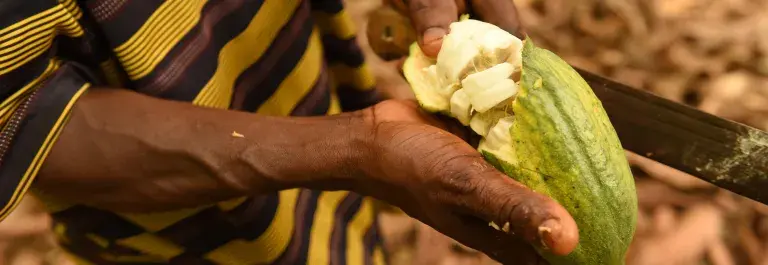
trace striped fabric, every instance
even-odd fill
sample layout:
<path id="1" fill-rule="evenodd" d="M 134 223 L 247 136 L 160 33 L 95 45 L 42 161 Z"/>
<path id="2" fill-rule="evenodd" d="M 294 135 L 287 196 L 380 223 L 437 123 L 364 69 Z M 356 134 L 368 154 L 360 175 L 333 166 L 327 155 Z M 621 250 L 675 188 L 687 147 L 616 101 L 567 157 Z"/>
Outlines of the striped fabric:
<path id="1" fill-rule="evenodd" d="M 24 194 L 33 190 L 35 176 L 67 120 L 74 103 L 85 91 L 107 86 L 124 88 L 160 98 L 175 100 L 212 108 L 232 109 L 282 116 L 327 115 L 366 107 L 378 101 L 373 78 L 356 43 L 355 27 L 340 0 L 2 0 L 0 4 L 0 155 L 0 220 L 11 212 Z M 328 192 L 294 189 L 263 196 L 242 198 L 194 208 L 151 214 L 139 214 L 108 212 L 56 199 L 36 190 L 36 194 L 45 201 L 55 220 L 54 229 L 62 244 L 78 264 L 385 264 L 378 234 L 373 200 L 345 191 Z"/>

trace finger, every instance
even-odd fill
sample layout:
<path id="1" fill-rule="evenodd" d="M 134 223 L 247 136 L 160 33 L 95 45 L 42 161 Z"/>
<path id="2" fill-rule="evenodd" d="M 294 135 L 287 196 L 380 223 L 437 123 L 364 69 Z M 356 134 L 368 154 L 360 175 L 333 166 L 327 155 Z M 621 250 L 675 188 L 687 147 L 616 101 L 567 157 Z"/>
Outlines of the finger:
<path id="1" fill-rule="evenodd" d="M 418 101 L 415 99 L 402 99 L 395 101 L 386 102 L 381 104 L 399 104 L 406 108 L 392 108 L 388 110 L 389 114 L 398 117 L 413 117 L 411 121 L 426 124 L 446 131 L 466 141 L 471 140 L 471 129 L 462 125 L 453 118 L 440 114 L 432 113 L 420 107 Z M 409 115 L 412 113 L 417 115 Z"/>
<path id="2" fill-rule="evenodd" d="M 404 1 L 406 0 L 385 0 L 381 3 L 385 6 L 389 6 L 393 8 L 395 10 L 404 14 L 407 14 L 408 10 L 407 4 Z"/>
<path id="3" fill-rule="evenodd" d="M 482 252 L 498 262 L 505 264 L 535 265 L 546 264 L 543 260 L 527 242 L 490 227 L 488 223 L 476 218 L 459 214 L 445 214 L 440 220 L 437 228 L 442 231 L 446 231 L 447 235 L 462 244 L 471 248 Z"/>
<path id="4" fill-rule="evenodd" d="M 472 130 L 467 126 L 465 126 L 458 122 L 455 118 L 441 114 L 436 114 L 436 118 L 441 122 L 439 128 L 443 129 L 462 139 L 463 140 L 468 143 L 471 143 L 473 134 Z"/>
<path id="5" fill-rule="evenodd" d="M 542 194 L 534 192 L 525 186 L 498 171 L 480 157 L 468 157 L 461 159 L 454 159 L 445 168 L 447 182 L 448 187 L 454 189 L 453 194 L 446 194 L 449 198 L 442 198 L 454 203 L 459 210 L 502 226 L 509 224 L 509 232 L 525 240 L 531 244 L 543 248 L 556 255 L 566 255 L 575 249 L 578 243 L 578 228 L 571 215 L 562 206 L 552 199 Z"/>
<path id="6" fill-rule="evenodd" d="M 520 38 L 524 38 L 525 33 L 516 7 L 513 0 L 471 0 L 471 7 L 475 14 L 483 21 L 496 25 Z"/>
<path id="7" fill-rule="evenodd" d="M 408 7 L 411 19 L 417 34 L 417 41 L 421 48 L 424 54 L 430 57 L 435 57 L 438 53 L 442 44 L 443 37 L 449 32 L 449 24 L 458 20 L 459 8 L 455 1 L 441 0 L 408 0 Z"/>

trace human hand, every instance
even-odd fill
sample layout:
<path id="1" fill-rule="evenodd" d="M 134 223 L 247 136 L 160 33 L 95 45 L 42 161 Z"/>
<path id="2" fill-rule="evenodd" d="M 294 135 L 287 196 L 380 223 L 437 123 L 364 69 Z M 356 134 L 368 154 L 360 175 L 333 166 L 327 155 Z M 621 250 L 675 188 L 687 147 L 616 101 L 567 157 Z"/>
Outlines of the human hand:
<path id="1" fill-rule="evenodd" d="M 400 12 L 408 14 L 412 22 L 417 35 L 417 41 L 425 55 L 435 57 L 441 48 L 443 38 L 449 31 L 449 24 L 457 21 L 460 14 L 471 13 L 474 18 L 493 24 L 521 38 L 525 37 L 524 32 L 513 0 L 395 0 L 388 0 L 388 3 Z"/>
<path id="2" fill-rule="evenodd" d="M 565 209 L 549 197 L 536 193 L 497 170 L 484 160 L 480 153 L 460 138 L 469 134 L 459 125 L 421 111 L 416 102 L 388 100 L 364 111 L 364 118 L 371 129 L 369 154 L 361 164 L 366 177 L 355 183 L 355 191 L 381 199 L 401 208 L 406 213 L 465 245 L 480 251 L 505 264 L 540 264 L 541 260 L 531 246 L 543 246 L 557 256 L 570 253 L 578 244 L 578 230 L 575 222 Z M 501 225 L 508 223 L 510 235 L 489 226 L 490 220 Z"/>

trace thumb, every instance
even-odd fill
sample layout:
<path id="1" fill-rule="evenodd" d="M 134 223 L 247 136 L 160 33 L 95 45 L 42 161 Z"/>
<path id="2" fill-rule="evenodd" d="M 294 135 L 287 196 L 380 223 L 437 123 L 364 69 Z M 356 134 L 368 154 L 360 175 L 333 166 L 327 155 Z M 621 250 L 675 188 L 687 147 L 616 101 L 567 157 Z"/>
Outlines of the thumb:
<path id="1" fill-rule="evenodd" d="M 487 221 L 492 221 L 501 227 L 508 223 L 510 232 L 533 245 L 538 245 L 557 255 L 566 255 L 575 249 L 578 243 L 578 228 L 575 221 L 565 208 L 549 197 L 533 191 L 527 187 L 498 171 L 488 163 L 475 158 L 471 163 L 455 163 L 463 167 L 450 170 L 455 173 L 451 178 L 457 183 L 462 183 L 469 187 L 468 191 L 472 191 L 454 198 L 462 212 L 475 216 Z"/>
<path id="2" fill-rule="evenodd" d="M 408 0 L 408 9 L 417 34 L 417 41 L 424 54 L 430 57 L 436 57 L 441 47 L 443 38 L 449 31 L 449 25 L 453 22 L 457 21 L 459 12 L 465 8 L 464 1 L 436 0 Z"/>
<path id="3" fill-rule="evenodd" d="M 476 0 L 471 0 L 471 5 L 474 12 L 478 15 L 481 20 L 495 25 L 507 31 L 520 38 L 525 38 L 525 32 L 519 17 L 519 13 L 515 5 L 514 1 L 498 1 Z"/>

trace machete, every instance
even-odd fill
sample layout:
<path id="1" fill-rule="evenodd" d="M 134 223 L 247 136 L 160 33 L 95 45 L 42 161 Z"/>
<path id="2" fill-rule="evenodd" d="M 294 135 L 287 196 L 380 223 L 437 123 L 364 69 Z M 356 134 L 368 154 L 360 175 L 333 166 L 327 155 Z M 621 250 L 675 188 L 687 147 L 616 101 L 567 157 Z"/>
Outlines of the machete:
<path id="1" fill-rule="evenodd" d="M 578 68 L 574 67 L 588 83 L 602 103 L 625 149 L 699 178 L 725 189 L 763 203 L 768 203 L 768 133 L 743 124 L 718 117 L 686 105 L 675 102 L 642 90 L 630 87 Z"/>
<path id="2" fill-rule="evenodd" d="M 574 67 L 588 83 L 602 103 L 620 139 L 622 146 L 627 150 L 688 174 L 745 197 L 768 204 L 768 133 L 740 123 L 715 116 L 686 105 L 669 100 L 646 91 L 631 87 L 576 67 Z M 415 41 L 414 33 L 407 18 L 390 8 L 383 8 L 370 13 L 367 31 L 368 42 L 375 54 L 384 59 L 407 57 L 409 45 Z"/>

